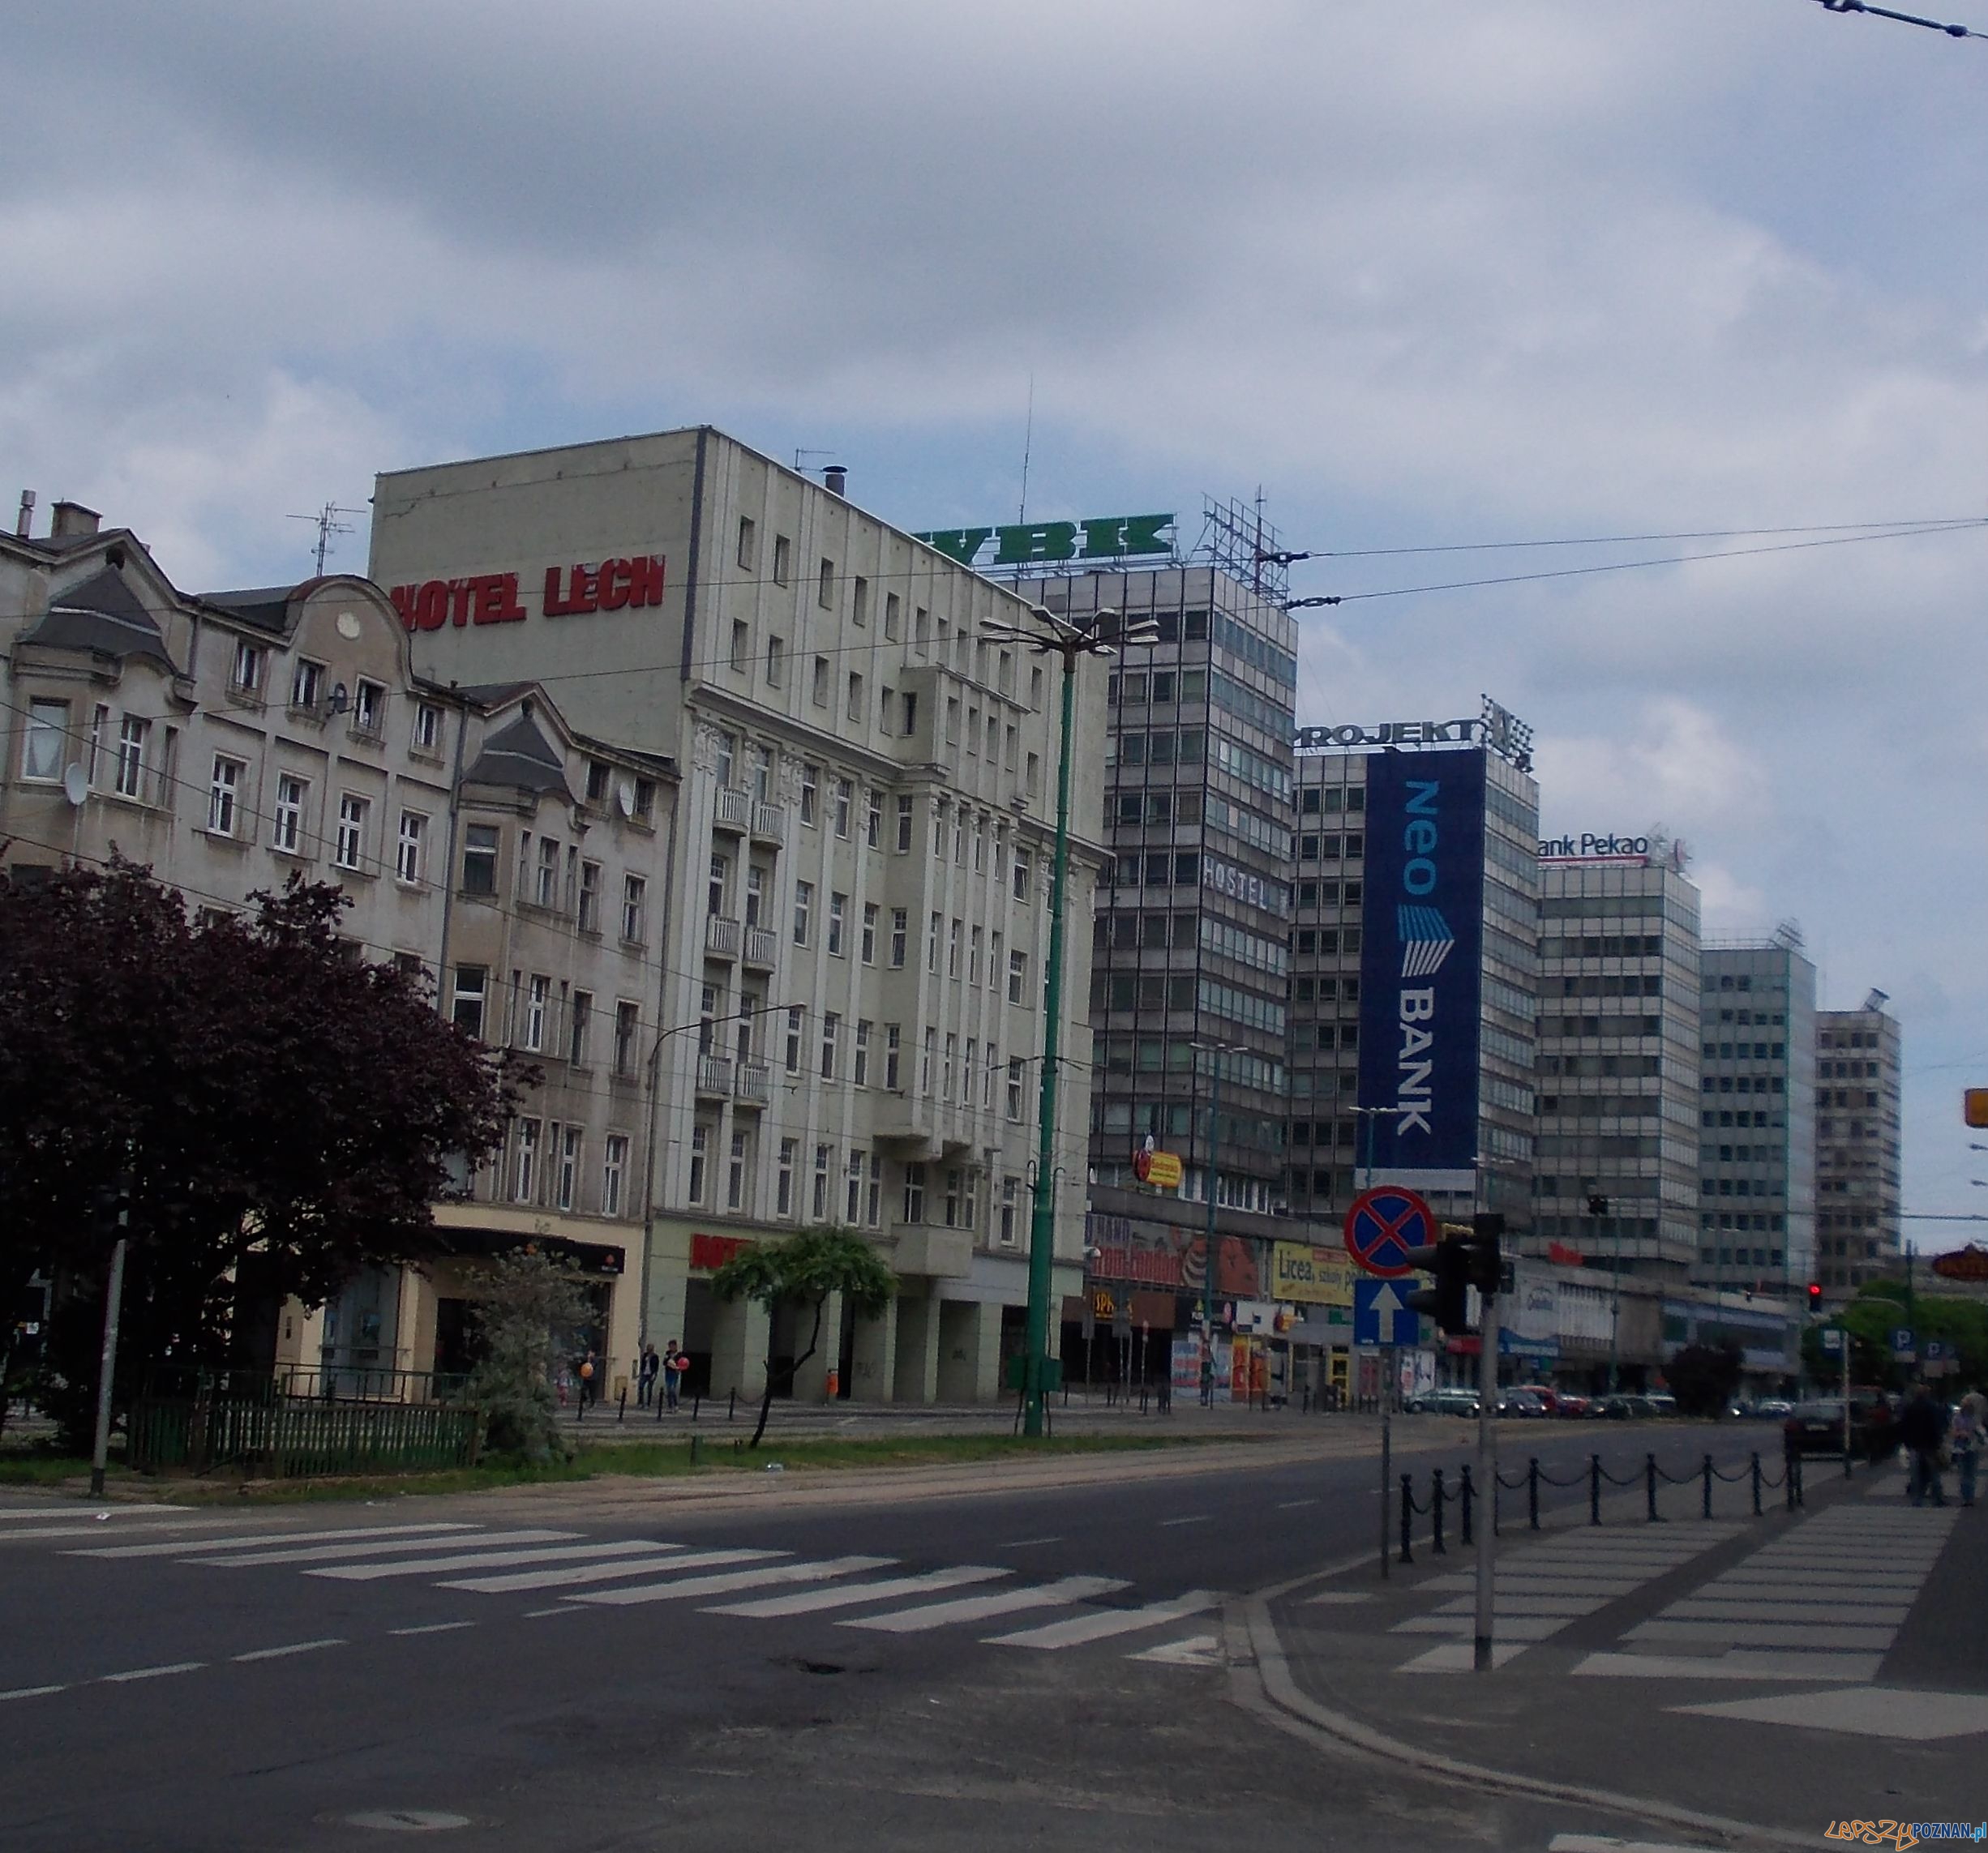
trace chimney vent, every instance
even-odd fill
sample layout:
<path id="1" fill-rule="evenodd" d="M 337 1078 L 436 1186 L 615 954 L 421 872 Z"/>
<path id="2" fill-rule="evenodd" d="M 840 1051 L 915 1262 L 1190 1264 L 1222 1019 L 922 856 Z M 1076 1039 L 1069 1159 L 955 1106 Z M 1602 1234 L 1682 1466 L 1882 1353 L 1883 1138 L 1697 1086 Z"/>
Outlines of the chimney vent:
<path id="1" fill-rule="evenodd" d="M 19 505 L 15 533 L 18 538 L 31 537 L 33 511 L 36 499 L 36 492 L 31 489 L 24 489 L 20 492 Z"/>
<path id="2" fill-rule="evenodd" d="M 846 469 L 842 465 L 831 465 L 825 468 L 823 473 L 824 485 L 829 492 L 840 497 L 844 496 L 846 493 Z"/>
<path id="3" fill-rule="evenodd" d="M 61 500 L 54 504 L 51 538 L 88 537 L 98 533 L 101 520 L 99 512 L 72 501 Z"/>

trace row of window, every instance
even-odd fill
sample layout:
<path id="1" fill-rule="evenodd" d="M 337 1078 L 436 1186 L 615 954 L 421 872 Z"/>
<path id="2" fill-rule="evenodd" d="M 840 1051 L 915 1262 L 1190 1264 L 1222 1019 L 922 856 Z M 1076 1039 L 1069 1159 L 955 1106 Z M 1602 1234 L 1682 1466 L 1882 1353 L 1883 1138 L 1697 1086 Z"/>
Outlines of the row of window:
<path id="1" fill-rule="evenodd" d="M 1300 863 L 1360 860 L 1365 857 L 1364 833 L 1304 833 L 1298 838 L 1298 859 Z"/>
<path id="2" fill-rule="evenodd" d="M 1232 676 L 1216 670 L 1210 674 L 1209 690 L 1215 706 L 1236 717 L 1244 724 L 1275 738 L 1289 739 L 1295 723 L 1295 715 L 1290 702 L 1262 696 Z"/>
<path id="3" fill-rule="evenodd" d="M 1362 931 L 1357 927 L 1348 926 L 1344 928 L 1299 929 L 1296 935 L 1296 950 L 1299 956 L 1327 956 L 1357 955 L 1362 948 Z"/>
<path id="4" fill-rule="evenodd" d="M 522 1116 L 512 1121 L 508 1140 L 508 1157 L 504 1164 L 505 1195 L 513 1203 L 611 1217 L 621 1216 L 627 1187 L 631 1140 L 628 1134 L 610 1132 L 605 1137 L 597 1188 L 591 1204 L 583 1200 L 586 1164 L 585 1131 L 578 1125 Z"/>
<path id="5" fill-rule="evenodd" d="M 1636 957 L 1660 956 L 1664 948 L 1660 935 L 1587 935 L 1579 938 L 1544 939 L 1539 946 L 1541 958 L 1547 961 L 1584 957 Z"/>
<path id="6" fill-rule="evenodd" d="M 581 857 L 578 845 L 521 829 L 518 833 L 514 893 L 520 903 L 573 920 L 581 933 L 600 933 L 606 884 L 602 863 Z M 460 888 L 465 896 L 493 897 L 498 894 L 501 845 L 500 826 L 472 823 L 465 826 Z M 621 941 L 632 946 L 646 944 L 649 924 L 647 878 L 624 871 L 619 890 L 617 925 Z"/>
<path id="7" fill-rule="evenodd" d="M 1108 678 L 1107 704 L 1112 707 L 1168 706 L 1177 703 L 1196 704 L 1206 700 L 1208 684 L 1205 670 L 1165 670 L 1124 673 Z"/>
<path id="8" fill-rule="evenodd" d="M 450 1008 L 452 1021 L 470 1034 L 491 1043 L 557 1055 L 577 1069 L 593 1066 L 598 1033 L 606 1029 L 610 1037 L 607 1055 L 611 1071 L 617 1078 L 632 1078 L 636 1073 L 641 1021 L 638 1004 L 623 999 L 609 1008 L 597 1006 L 592 992 L 570 989 L 567 981 L 560 980 L 555 992 L 550 976 L 512 970 L 507 989 L 495 989 L 488 966 L 461 963 L 455 967 Z"/>
<path id="9" fill-rule="evenodd" d="M 1305 785 L 1299 793 L 1300 815 L 1360 813 L 1365 811 L 1366 790 L 1363 785 L 1347 787 Z"/>
<path id="10" fill-rule="evenodd" d="M 1778 1060 L 1784 1058 L 1785 1047 L 1783 1042 L 1716 1042 L 1707 1041 L 1702 1045 L 1702 1054 L 1706 1059 Z"/>
<path id="11" fill-rule="evenodd" d="M 1878 1079 L 1880 1072 L 1879 1064 L 1874 1061 L 1857 1061 L 1849 1062 L 1825 1060 L 1818 1063 L 1818 1073 L 1821 1079 Z"/>

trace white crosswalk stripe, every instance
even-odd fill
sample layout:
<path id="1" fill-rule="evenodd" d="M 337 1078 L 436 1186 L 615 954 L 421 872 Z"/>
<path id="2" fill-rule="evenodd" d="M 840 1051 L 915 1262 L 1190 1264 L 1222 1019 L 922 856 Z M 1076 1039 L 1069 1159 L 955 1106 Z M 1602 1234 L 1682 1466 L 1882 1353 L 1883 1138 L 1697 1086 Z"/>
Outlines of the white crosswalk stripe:
<path id="1" fill-rule="evenodd" d="M 1952 1512 L 1864 1505 L 1835 1505 L 1800 1523 L 1735 1566 L 1626 1631 L 1616 1650 L 1589 1654 L 1573 1668 L 1577 1675 L 1618 1679 L 1807 1680 L 1864 1684 L 1874 1680 L 1943 1547 L 1954 1517 Z"/>
<path id="2" fill-rule="evenodd" d="M 763 1618 L 783 1617 L 932 1593 L 949 1588 L 996 1580 L 1013 1573 L 1006 1568 L 985 1566 L 961 1566 L 860 1585 L 815 1590 L 707 1607 L 705 1613 Z"/>
<path id="3" fill-rule="evenodd" d="M 505 1532 L 483 1532 L 471 1540 L 446 1535 L 421 1538 L 400 1538 L 353 1544 L 330 1543 L 255 1551 L 224 1556 L 188 1553 L 182 1560 L 195 1564 L 232 1568 L 319 1563 L 388 1556 L 405 1551 L 443 1551 L 472 1544 L 477 1547 L 547 1543 L 575 1538 L 579 1534 L 553 1529 L 532 1528 Z"/>
<path id="4" fill-rule="evenodd" d="M 365 1540 L 385 1537 L 410 1538 L 418 1534 L 473 1533 L 480 1528 L 470 1524 L 433 1522 L 313 1530 L 258 1533 L 244 1536 L 160 1542 L 106 1547 L 67 1554 L 94 1558 L 113 1559 L 175 1556 L 187 1559 L 263 1547 L 289 1547 L 328 1541 Z"/>
<path id="5" fill-rule="evenodd" d="M 1218 1605 L 1223 1598 L 1213 1591 L 1197 1590 L 1135 1609 L 1097 1611 L 993 1637 L 991 1644 L 1051 1650 L 1090 1642 L 1161 1625 L 1198 1614 Z"/>
<path id="6" fill-rule="evenodd" d="M 329 1579 L 361 1581 L 508 1565 L 540 1564 L 610 1558 L 628 1558 L 668 1548 L 649 1539 L 589 1544 L 561 1543 L 518 1549 L 465 1551 L 457 1555 L 363 1564 L 337 1564 L 307 1568 L 305 1574 Z"/>
<path id="7" fill-rule="evenodd" d="M 910 1633 L 975 1621 L 1030 1608 L 1059 1606 L 1127 1587 L 1121 1579 L 1073 1575 L 1046 1585 L 919 1607 L 883 1615 L 846 1619 L 838 1625 L 896 1633 Z"/>
<path id="8" fill-rule="evenodd" d="M 581 1603 L 615 1606 L 690 1598 L 778 1583 L 825 1580 L 892 1566 L 893 1559 L 851 1555 L 822 1561 L 790 1563 L 710 1576 L 686 1577 L 659 1583 L 639 1585 L 628 1588 L 589 1592 L 573 1599 Z"/>
<path id="9" fill-rule="evenodd" d="M 690 1552 L 675 1544 L 654 1547 L 657 1554 L 649 1556 L 442 1581 L 438 1587 L 485 1593 L 506 1593 L 561 1588 L 701 1568 L 767 1560 L 790 1555 L 778 1551 L 744 1548 L 722 1549 Z"/>

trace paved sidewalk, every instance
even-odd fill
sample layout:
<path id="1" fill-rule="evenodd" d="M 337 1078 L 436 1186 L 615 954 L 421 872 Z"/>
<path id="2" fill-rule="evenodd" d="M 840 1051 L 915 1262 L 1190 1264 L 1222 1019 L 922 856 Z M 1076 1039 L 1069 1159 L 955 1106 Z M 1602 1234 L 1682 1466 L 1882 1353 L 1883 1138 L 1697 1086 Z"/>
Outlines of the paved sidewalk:
<path id="1" fill-rule="evenodd" d="M 1742 1822 L 1769 1830 L 1769 1843 L 1818 1845 L 1833 1820 L 1977 1821 L 1988 1808 L 1988 1512 L 1910 1509 L 1897 1467 L 1844 1480 L 1811 1464 L 1806 1510 L 1746 1516 L 1742 1503 L 1711 1523 L 1690 1517 L 1651 1526 L 1634 1498 L 1611 1502 L 1598 1529 L 1571 1513 L 1537 1535 L 1508 1526 L 1501 1541 L 1494 1672 L 1472 1672 L 1470 1554 L 1422 1560 L 1382 1584 L 1370 1568 L 1261 1598 L 1242 1612 L 1267 1695 L 1287 1714 L 1386 1753 L 1444 1760 L 1556 1791 L 1602 1791 L 1653 1803 L 1674 1828 Z"/>

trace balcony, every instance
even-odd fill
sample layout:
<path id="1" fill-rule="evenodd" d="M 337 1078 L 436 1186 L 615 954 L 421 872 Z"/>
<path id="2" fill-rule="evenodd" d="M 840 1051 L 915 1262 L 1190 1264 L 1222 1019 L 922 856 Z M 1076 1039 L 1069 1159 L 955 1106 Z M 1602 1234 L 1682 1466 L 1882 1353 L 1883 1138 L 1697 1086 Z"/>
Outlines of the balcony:
<path id="1" fill-rule="evenodd" d="M 890 1261 L 896 1273 L 936 1278 L 961 1278 L 970 1273 L 972 1262 L 971 1231 L 935 1226 L 898 1224 L 893 1228 L 894 1251 Z"/>
<path id="2" fill-rule="evenodd" d="M 705 951 L 707 957 L 728 960 L 737 958 L 742 929 L 736 918 L 713 914 L 707 916 Z"/>
<path id="3" fill-rule="evenodd" d="M 738 1063 L 735 1080 L 734 1098 L 739 1105 L 761 1107 L 769 1106 L 772 1084 L 770 1067 L 767 1063 L 748 1060 Z"/>
<path id="4" fill-rule="evenodd" d="M 701 1053 L 697 1059 L 696 1090 L 700 1097 L 728 1098 L 732 1093 L 734 1065 L 731 1059 L 723 1056 Z"/>
<path id="5" fill-rule="evenodd" d="M 746 965 L 770 969 L 776 965 L 778 935 L 772 929 L 748 924 L 743 930 L 743 961 Z"/>
<path id="6" fill-rule="evenodd" d="M 752 807 L 751 832 L 754 841 L 779 846 L 784 844 L 786 832 L 786 811 L 784 807 L 766 803 L 755 803 Z"/>
<path id="7" fill-rule="evenodd" d="M 752 794 L 745 788 L 720 786 L 714 792 L 713 827 L 743 834 L 747 831 L 752 809 Z"/>

